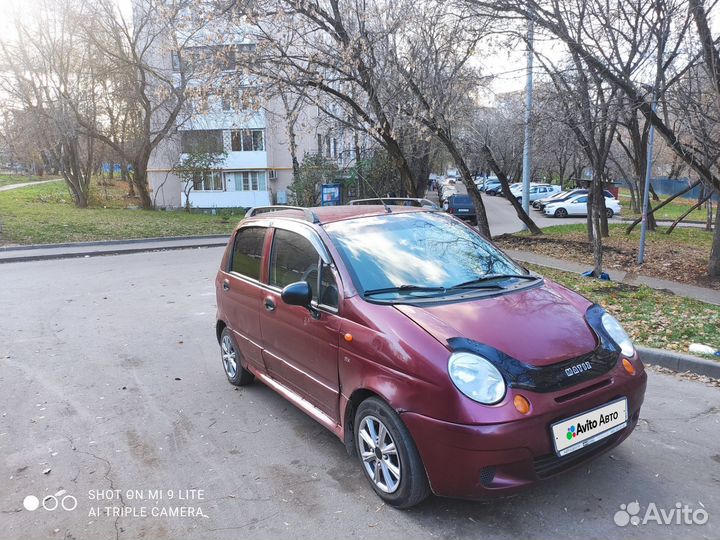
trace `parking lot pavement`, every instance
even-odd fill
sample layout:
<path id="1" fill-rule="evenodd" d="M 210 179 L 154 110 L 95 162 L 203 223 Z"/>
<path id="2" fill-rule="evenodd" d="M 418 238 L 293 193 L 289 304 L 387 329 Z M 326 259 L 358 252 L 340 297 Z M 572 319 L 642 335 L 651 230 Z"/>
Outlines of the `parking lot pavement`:
<path id="1" fill-rule="evenodd" d="M 491 232 L 493 237 L 505 234 L 518 232 L 523 230 L 523 226 L 511 204 L 503 196 L 490 196 L 482 193 L 482 198 L 485 205 Z M 586 217 L 576 217 L 562 218 L 548 217 L 530 207 L 530 216 L 539 227 L 543 228 L 558 225 L 586 223 Z M 437 193 L 429 190 L 426 197 L 433 201 L 438 202 Z M 458 181 L 458 193 L 463 194 L 467 193 L 465 186 Z M 620 216 L 616 216 L 610 219 L 610 223 L 622 223 Z"/>
<path id="2" fill-rule="evenodd" d="M 3 538 L 419 538 L 719 538 L 720 530 L 720 389 L 672 376 L 652 373 L 638 429 L 623 445 L 590 464 L 510 498 L 482 503 L 432 498 L 409 512 L 383 507 L 340 442 L 334 436 L 260 383 L 237 391 L 225 381 L 214 335 L 214 276 L 222 249 L 204 249 L 2 265 L 0 306 L 0 451 L 2 458 L 0 517 Z M 709 514 L 706 524 L 660 525 L 654 521 L 621 527 L 613 521 L 627 522 L 636 500 L 641 519 L 650 507 L 670 513 L 678 503 Z"/>

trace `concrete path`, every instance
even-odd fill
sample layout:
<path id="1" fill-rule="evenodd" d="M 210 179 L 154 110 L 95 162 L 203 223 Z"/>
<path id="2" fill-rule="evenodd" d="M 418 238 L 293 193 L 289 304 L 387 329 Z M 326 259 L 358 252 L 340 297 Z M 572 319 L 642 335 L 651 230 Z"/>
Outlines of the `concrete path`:
<path id="1" fill-rule="evenodd" d="M 632 285 L 644 285 L 654 289 L 667 290 L 677 295 L 691 298 L 715 305 L 720 305 L 720 290 L 705 288 L 677 282 L 630 273 L 619 270 L 606 270 L 612 280 Z M 526 251 L 512 250 L 503 250 L 510 256 L 518 261 L 575 273 L 581 273 L 591 269 L 589 265 L 555 258 Z"/>
<path id="2" fill-rule="evenodd" d="M 55 179 L 46 180 L 40 181 L 33 181 L 21 183 L 5 185 L 6 186 L 0 186 L 0 192 L 8 191 L 25 187 L 33 186 L 55 182 L 62 181 L 62 178 L 57 178 Z"/>

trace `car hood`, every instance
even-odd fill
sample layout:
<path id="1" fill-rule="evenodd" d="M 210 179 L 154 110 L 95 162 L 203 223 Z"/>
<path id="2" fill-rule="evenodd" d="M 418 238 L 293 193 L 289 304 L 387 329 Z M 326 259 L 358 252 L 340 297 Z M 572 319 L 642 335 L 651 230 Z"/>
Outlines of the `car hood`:
<path id="1" fill-rule="evenodd" d="M 520 361 L 537 366 L 548 365 L 579 356 L 595 349 L 597 345 L 596 335 L 584 320 L 585 311 L 592 304 L 585 299 L 547 280 L 542 286 L 535 286 L 494 296 L 449 303 L 426 305 L 413 305 L 395 304 L 396 308 L 443 344 L 451 337 L 464 337 L 490 346 Z"/>

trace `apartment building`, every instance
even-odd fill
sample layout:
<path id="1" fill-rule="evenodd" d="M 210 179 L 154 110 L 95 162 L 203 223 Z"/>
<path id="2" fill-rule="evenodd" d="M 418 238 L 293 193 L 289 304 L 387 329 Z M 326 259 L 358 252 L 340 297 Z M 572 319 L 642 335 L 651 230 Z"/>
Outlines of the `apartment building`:
<path id="1" fill-rule="evenodd" d="M 213 55 L 223 63 L 221 69 L 229 82 L 218 92 L 200 92 L 188 100 L 188 114 L 179 120 L 177 132 L 163 140 L 151 155 L 148 176 L 156 206 L 162 208 L 184 207 L 188 201 L 191 207 L 202 209 L 240 207 L 289 203 L 288 189 L 292 181 L 292 163 L 286 119 L 280 97 L 248 106 L 242 95 L 253 82 L 248 76 L 229 76 L 241 69 L 243 59 L 254 52 L 254 44 L 240 38 L 236 42 L 222 44 L 223 55 Z M 308 153 L 319 153 L 336 161 L 340 167 L 354 162 L 354 154 L 347 146 L 347 137 L 323 117 L 316 106 L 306 106 L 294 126 L 298 160 Z M 185 155 L 199 145 L 213 152 L 225 152 L 225 157 L 215 170 L 194 177 L 191 190 L 184 189 L 186 182 L 173 172 Z M 158 52 L 158 60 L 165 70 L 175 72 L 179 78 L 183 66 L 180 55 L 169 48 Z M 200 45 L 197 51 L 187 48 L 183 50 L 184 57 L 202 54 L 209 58 L 208 45 Z M 200 87 L 205 81 L 197 80 L 188 86 L 191 91 Z"/>

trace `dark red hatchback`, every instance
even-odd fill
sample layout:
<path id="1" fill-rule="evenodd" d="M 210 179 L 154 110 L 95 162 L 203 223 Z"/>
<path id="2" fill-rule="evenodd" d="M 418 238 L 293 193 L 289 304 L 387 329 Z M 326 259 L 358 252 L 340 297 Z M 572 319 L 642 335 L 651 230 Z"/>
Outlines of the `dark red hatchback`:
<path id="1" fill-rule="evenodd" d="M 358 459 L 375 492 L 388 503 L 402 508 L 417 504 L 431 492 L 441 496 L 480 498 L 504 494 L 584 463 L 622 442 L 636 426 L 648 378 L 628 335 L 611 315 L 579 295 L 522 268 L 461 221 L 440 212 L 404 207 L 349 206 L 317 208 L 268 207 L 251 210 L 232 235 L 217 275 L 217 332 L 225 373 L 232 384 L 245 385 L 258 378 L 336 434 Z"/>

